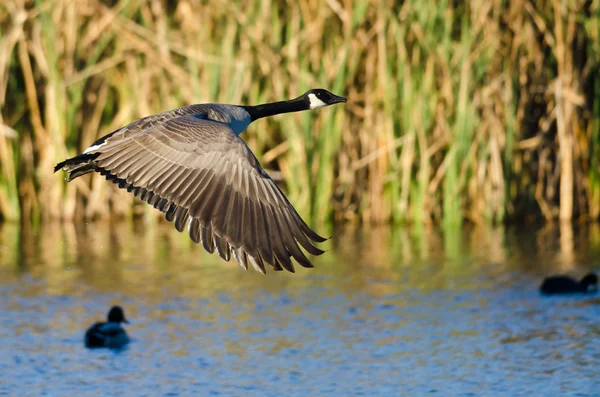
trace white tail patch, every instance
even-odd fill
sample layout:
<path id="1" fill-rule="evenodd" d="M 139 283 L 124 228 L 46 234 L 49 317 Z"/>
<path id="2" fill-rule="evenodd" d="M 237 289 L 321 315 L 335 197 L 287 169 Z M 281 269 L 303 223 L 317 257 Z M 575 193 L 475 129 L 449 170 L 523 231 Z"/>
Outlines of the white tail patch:
<path id="1" fill-rule="evenodd" d="M 319 99 L 315 94 L 311 93 L 308 96 L 310 102 L 309 105 L 310 109 L 314 109 L 326 106 L 326 103 Z"/>
<path id="2" fill-rule="evenodd" d="M 94 145 L 89 147 L 83 152 L 84 154 L 96 150 L 101 147 L 107 144 L 104 142 L 98 145 Z"/>

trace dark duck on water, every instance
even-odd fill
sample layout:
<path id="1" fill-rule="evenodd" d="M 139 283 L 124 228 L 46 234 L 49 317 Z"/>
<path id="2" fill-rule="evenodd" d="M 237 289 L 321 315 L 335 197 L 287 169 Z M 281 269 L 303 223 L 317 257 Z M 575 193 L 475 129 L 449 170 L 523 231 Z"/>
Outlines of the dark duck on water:
<path id="1" fill-rule="evenodd" d="M 101 347 L 118 349 L 123 347 L 130 341 L 128 335 L 120 323 L 128 323 L 124 315 L 123 309 L 119 306 L 114 306 L 109 310 L 107 317 L 107 322 L 97 322 L 94 324 L 86 331 L 84 341 L 87 348 L 97 348 Z"/>
<path id="2" fill-rule="evenodd" d="M 598 275 L 591 273 L 585 276 L 579 281 L 567 276 L 552 276 L 545 279 L 540 287 L 540 292 L 545 295 L 565 294 L 592 293 L 597 291 L 598 285 Z"/>

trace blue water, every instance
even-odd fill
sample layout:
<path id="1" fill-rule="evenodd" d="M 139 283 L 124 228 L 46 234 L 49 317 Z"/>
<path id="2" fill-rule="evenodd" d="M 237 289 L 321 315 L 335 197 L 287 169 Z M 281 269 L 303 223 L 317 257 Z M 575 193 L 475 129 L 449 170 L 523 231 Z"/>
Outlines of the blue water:
<path id="1" fill-rule="evenodd" d="M 600 228 L 583 226 L 572 229 L 430 231 L 388 228 L 336 230 L 328 252 L 315 260 L 317 269 L 300 269 L 296 275 L 270 272 L 266 276 L 244 271 L 203 252 L 167 226 L 141 231 L 129 227 L 102 224 L 83 227 L 55 226 L 27 232 L 6 224 L 0 231 L 0 396 L 406 396 L 434 395 L 445 396 L 600 396 L 600 296 L 542 297 L 536 290 L 542 278 L 548 273 L 565 272 L 578 276 L 590 270 L 600 270 Z M 124 350 L 85 349 L 82 335 L 90 324 L 103 318 L 111 304 L 122 304 L 131 323 L 126 329 L 134 341 Z"/>

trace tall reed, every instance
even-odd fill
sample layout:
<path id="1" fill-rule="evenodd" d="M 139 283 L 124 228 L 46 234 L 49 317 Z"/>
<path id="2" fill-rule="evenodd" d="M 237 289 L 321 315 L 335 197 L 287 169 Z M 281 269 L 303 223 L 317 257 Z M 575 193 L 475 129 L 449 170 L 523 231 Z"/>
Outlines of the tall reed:
<path id="1" fill-rule="evenodd" d="M 52 218 L 97 218 L 112 213 L 122 216 L 141 215 L 155 220 L 155 212 L 95 175 L 66 184 L 61 173 L 52 174 L 53 164 L 82 150 L 96 138 L 142 116 L 194 102 L 258 103 L 297 96 L 310 87 L 323 87 L 350 98 L 345 106 L 258 121 L 243 136 L 264 165 L 282 184 L 301 214 L 317 222 L 344 220 L 458 224 L 466 220 L 479 223 L 513 220 L 600 218 L 600 79 L 600 6 L 598 2 L 520 1 L 457 2 L 300 0 L 292 3 L 275 0 L 212 1 L 182 0 L 175 3 L 161 0 L 77 1 L 5 0 L 0 6 L 0 214 L 5 220 Z"/>

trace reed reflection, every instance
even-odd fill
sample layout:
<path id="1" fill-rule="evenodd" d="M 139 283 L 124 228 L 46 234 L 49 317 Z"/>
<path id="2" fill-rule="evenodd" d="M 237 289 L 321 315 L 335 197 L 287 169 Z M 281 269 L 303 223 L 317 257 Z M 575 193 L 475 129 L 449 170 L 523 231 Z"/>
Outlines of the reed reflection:
<path id="1" fill-rule="evenodd" d="M 192 243 L 185 234 L 178 233 L 164 223 L 108 222 L 84 223 L 46 223 L 39 226 L 0 224 L 0 269 L 2 282 L 9 282 L 24 273 L 45 282 L 46 293 L 70 295 L 82 290 L 152 296 L 171 293 L 181 296 L 212 296 L 222 292 L 229 295 L 246 293 L 250 290 L 283 291 L 287 289 L 298 292 L 315 285 L 334 289 L 349 295 L 359 292 L 380 297 L 407 289 L 459 289 L 491 286 L 509 272 L 519 271 L 525 277 L 537 277 L 551 273 L 571 271 L 597 266 L 600 253 L 600 227 L 596 224 L 547 226 L 537 229 L 462 227 L 450 229 L 381 226 L 359 227 L 347 225 L 335 228 L 329 252 L 317 260 L 315 269 L 299 269 L 295 275 L 270 272 L 266 277 L 241 270 L 232 262 L 225 262 Z"/>

